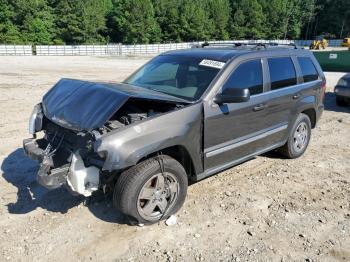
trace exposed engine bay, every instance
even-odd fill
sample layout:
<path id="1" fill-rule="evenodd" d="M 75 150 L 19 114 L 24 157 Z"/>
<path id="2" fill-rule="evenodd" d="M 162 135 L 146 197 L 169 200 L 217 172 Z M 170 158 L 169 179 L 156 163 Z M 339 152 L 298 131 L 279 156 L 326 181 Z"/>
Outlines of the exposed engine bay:
<path id="1" fill-rule="evenodd" d="M 101 134 L 104 134 L 124 127 L 128 125 L 136 123 L 144 120 L 150 117 L 170 111 L 183 107 L 183 104 L 167 103 L 163 101 L 148 100 L 136 99 L 130 99 L 122 108 L 107 121 L 103 127 L 98 129 Z"/>

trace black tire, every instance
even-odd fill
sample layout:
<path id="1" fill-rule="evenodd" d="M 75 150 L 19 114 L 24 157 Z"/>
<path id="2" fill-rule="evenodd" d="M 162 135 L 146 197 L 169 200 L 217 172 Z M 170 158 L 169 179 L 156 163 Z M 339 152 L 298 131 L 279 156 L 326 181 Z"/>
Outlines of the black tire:
<path id="1" fill-rule="evenodd" d="M 337 106 L 343 107 L 349 105 L 347 103 L 344 99 L 344 98 L 337 96 L 336 97 L 336 102 Z"/>
<path id="2" fill-rule="evenodd" d="M 132 224 L 138 223 L 141 224 L 153 224 L 174 214 L 181 208 L 185 200 L 187 194 L 188 180 L 187 175 L 182 165 L 174 159 L 166 155 L 162 155 L 148 159 L 134 166 L 122 173 L 116 183 L 113 195 L 113 204 L 117 209 L 130 218 Z M 177 193 L 177 198 L 171 201 L 169 200 L 164 212 L 157 216 L 158 217 L 147 218 L 140 211 L 140 201 L 139 197 L 146 186 L 146 184 L 150 182 L 154 176 L 159 177 L 159 174 L 167 174 L 178 183 L 176 188 L 178 189 Z M 164 173 L 162 173 L 161 166 L 162 164 Z M 168 177 L 164 180 L 167 181 Z M 146 200 L 147 202 L 152 200 Z"/>
<path id="3" fill-rule="evenodd" d="M 307 148 L 309 144 L 311 136 L 311 122 L 309 117 L 305 114 L 301 113 L 297 118 L 292 128 L 288 137 L 288 139 L 285 145 L 279 149 L 279 152 L 286 157 L 290 159 L 294 159 L 299 157 L 303 155 Z M 296 131 L 300 126 L 304 126 L 304 124 L 305 124 L 307 136 L 305 140 L 304 139 L 305 145 L 304 143 L 303 147 L 298 150 L 296 146 L 295 145 L 295 137 Z"/>

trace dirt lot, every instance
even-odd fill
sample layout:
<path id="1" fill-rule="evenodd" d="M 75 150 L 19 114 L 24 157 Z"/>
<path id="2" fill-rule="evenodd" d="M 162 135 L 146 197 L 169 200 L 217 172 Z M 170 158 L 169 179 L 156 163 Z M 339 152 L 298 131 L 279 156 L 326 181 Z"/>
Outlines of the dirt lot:
<path id="1" fill-rule="evenodd" d="M 0 261 L 154 261 L 350 261 L 350 109 L 337 107 L 332 92 L 327 92 L 326 109 L 318 127 L 314 130 L 310 147 L 302 158 L 295 160 L 285 160 L 274 154 L 267 154 L 191 186 L 184 206 L 177 215 L 178 223 L 174 226 L 166 226 L 163 222 L 149 227 L 135 227 L 126 225 L 123 217 L 111 207 L 111 200 L 95 197 L 85 206 L 81 198 L 71 196 L 63 189 L 48 191 L 35 182 L 37 164 L 25 157 L 21 148 L 22 139 L 28 137 L 27 128 L 28 117 L 33 107 L 50 87 L 62 77 L 109 81 L 120 81 L 147 60 L 79 57 L 0 57 L 0 166 Z M 329 91 L 341 74 L 327 74 Z"/>

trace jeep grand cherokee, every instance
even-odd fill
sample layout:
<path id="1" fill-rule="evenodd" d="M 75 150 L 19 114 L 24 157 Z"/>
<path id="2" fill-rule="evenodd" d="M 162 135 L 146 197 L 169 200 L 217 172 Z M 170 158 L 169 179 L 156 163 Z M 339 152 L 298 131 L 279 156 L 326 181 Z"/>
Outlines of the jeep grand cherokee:
<path id="1" fill-rule="evenodd" d="M 69 79 L 62 79 L 44 96 L 41 103 L 35 106 L 30 118 L 29 129 L 34 138 L 23 140 L 26 155 L 41 162 L 37 177 L 38 182 L 48 188 L 55 188 L 66 185 L 72 193 L 89 196 L 95 191 L 113 192 L 113 201 L 116 208 L 137 223 L 151 224 L 168 217 L 178 211 L 184 203 L 189 180 L 198 181 L 264 153 L 276 149 L 289 158 L 297 158 L 305 152 L 310 140 L 311 133 L 322 113 L 325 87 L 325 76 L 311 52 L 294 47 L 282 47 L 274 45 L 242 45 L 233 43 L 222 45 L 207 44 L 193 49 L 166 52 L 156 57 L 121 83 L 117 84 L 96 83 Z"/>

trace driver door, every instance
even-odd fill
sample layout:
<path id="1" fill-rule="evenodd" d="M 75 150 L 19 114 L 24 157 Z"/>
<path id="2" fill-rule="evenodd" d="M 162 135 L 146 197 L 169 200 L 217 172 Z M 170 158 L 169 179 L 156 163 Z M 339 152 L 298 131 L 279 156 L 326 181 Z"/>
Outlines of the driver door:
<path id="1" fill-rule="evenodd" d="M 226 104 L 205 103 L 204 138 L 204 166 L 206 173 L 214 173 L 231 166 L 260 151 L 277 142 L 279 138 L 273 135 L 277 134 L 281 128 L 273 126 L 273 122 L 269 118 L 269 114 L 267 109 L 269 105 L 269 93 L 264 91 L 264 79 L 263 60 L 257 59 L 242 62 L 234 69 L 232 74 L 226 79 L 220 92 L 227 88 L 248 88 L 250 91 L 250 100 L 246 102 Z"/>

